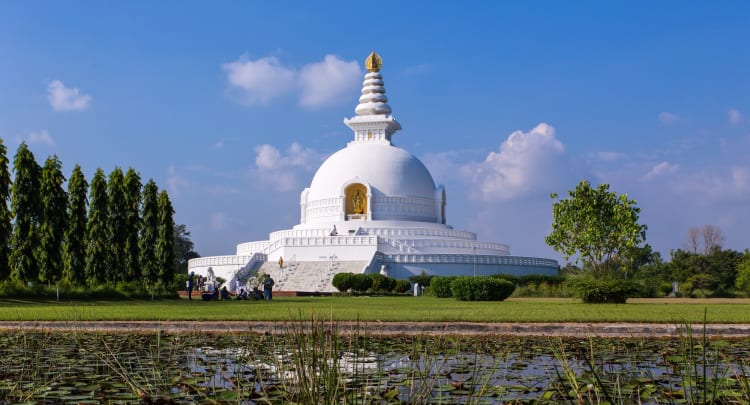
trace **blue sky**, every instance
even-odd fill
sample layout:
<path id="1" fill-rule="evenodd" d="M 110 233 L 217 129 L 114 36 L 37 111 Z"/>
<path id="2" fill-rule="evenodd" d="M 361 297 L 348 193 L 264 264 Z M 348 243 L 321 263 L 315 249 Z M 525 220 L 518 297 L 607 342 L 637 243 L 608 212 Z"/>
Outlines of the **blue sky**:
<path id="1" fill-rule="evenodd" d="M 51 153 L 60 156 L 67 177 L 78 162 L 89 180 L 97 168 L 132 167 L 170 192 L 178 223 L 186 224 L 201 255 L 232 254 L 237 243 L 265 239 L 270 231 L 288 228 L 299 222 L 299 195 L 323 160 L 353 137 L 341 120 L 354 115 L 364 70 L 361 63 L 370 51 L 377 50 L 384 60 L 383 74 L 390 105 L 403 128 L 393 141 L 422 159 L 448 193 L 447 221 L 456 228 L 478 232 L 480 239 L 510 244 L 512 254 L 560 258 L 543 242 L 551 224 L 551 191 L 564 194 L 582 179 L 610 183 L 613 190 L 638 200 L 649 243 L 667 258 L 670 249 L 684 247 L 688 228 L 714 224 L 723 230 L 726 247 L 739 250 L 750 248 L 750 52 L 750 3 L 738 1 L 714 2 L 426 2 L 183 2 L 7 1 L 0 3 L 0 133 L 12 157 L 24 139 L 41 163 Z"/>

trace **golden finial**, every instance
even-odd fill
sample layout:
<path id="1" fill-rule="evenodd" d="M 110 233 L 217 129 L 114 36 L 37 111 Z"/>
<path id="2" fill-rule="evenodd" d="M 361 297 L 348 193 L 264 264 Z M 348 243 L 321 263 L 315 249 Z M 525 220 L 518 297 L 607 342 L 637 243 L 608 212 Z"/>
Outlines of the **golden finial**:
<path id="1" fill-rule="evenodd" d="M 382 65 L 382 60 L 380 56 L 374 51 L 365 59 L 365 65 L 366 69 L 370 72 L 377 72 L 381 69 Z"/>

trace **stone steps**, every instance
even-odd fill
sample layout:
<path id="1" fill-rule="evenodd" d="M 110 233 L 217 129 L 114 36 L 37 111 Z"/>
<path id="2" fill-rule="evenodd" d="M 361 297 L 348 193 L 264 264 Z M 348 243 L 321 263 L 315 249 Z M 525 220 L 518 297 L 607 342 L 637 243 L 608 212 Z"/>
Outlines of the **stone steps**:
<path id="1" fill-rule="evenodd" d="M 259 270 L 259 274 L 263 273 L 271 275 L 275 282 L 274 291 L 337 292 L 337 290 L 331 284 L 334 275 L 342 272 L 361 273 L 367 264 L 365 261 L 312 261 L 310 262 L 303 262 L 285 263 L 284 268 L 280 270 L 278 263 L 270 262 L 264 263 Z"/>

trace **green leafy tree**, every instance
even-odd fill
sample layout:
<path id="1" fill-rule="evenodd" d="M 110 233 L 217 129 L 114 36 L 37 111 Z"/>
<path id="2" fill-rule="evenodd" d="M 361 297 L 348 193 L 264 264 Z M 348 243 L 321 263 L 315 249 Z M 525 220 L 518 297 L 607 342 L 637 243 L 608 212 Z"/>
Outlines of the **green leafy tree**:
<path id="1" fill-rule="evenodd" d="M 194 244 L 190 238 L 190 233 L 184 224 L 175 225 L 174 232 L 174 246 L 176 266 L 176 274 L 187 274 L 188 264 L 190 259 L 201 257 L 198 253 L 194 251 Z"/>
<path id="2" fill-rule="evenodd" d="M 3 142 L 2 138 L 0 138 L 0 280 L 6 280 L 10 275 L 10 271 L 9 267 L 11 234 L 12 231 L 11 212 L 9 208 L 10 198 L 11 177 L 9 170 L 9 160 L 7 156 L 7 149 Z"/>
<path id="3" fill-rule="evenodd" d="M 11 277 L 16 280 L 26 282 L 38 280 L 39 268 L 35 255 L 38 245 L 38 223 L 40 218 L 39 183 L 41 169 L 24 141 L 22 142 L 17 151 L 14 161 L 14 180 L 11 191 L 11 206 L 14 223 L 11 243 L 12 247 L 11 256 Z"/>
<path id="4" fill-rule="evenodd" d="M 124 252 L 125 278 L 129 281 L 135 280 L 140 277 L 139 258 L 139 243 L 140 219 L 141 191 L 142 187 L 140 175 L 132 168 L 129 168 L 125 175 L 124 183 L 126 216 L 125 218 L 126 238 Z"/>
<path id="5" fill-rule="evenodd" d="M 92 286 L 99 285 L 107 281 L 108 257 L 109 250 L 108 245 L 109 241 L 107 225 L 107 212 L 108 204 L 106 179 L 103 171 L 100 167 L 95 173 L 91 182 L 89 203 L 90 207 L 88 214 L 86 245 L 86 273 L 87 283 Z"/>
<path id="6" fill-rule="evenodd" d="M 43 282 L 54 283 L 62 279 L 63 259 L 63 245 L 67 222 L 67 206 L 68 198 L 63 186 L 65 178 L 62 172 L 62 164 L 55 154 L 46 160 L 42 173 L 40 189 L 42 216 L 40 226 L 40 244 L 37 253 L 40 269 L 39 279 Z"/>
<path id="7" fill-rule="evenodd" d="M 68 225 L 66 231 L 64 249 L 64 279 L 76 285 L 83 285 L 86 280 L 85 270 L 86 266 L 86 244 L 87 212 L 88 198 L 87 200 L 88 184 L 82 171 L 80 165 L 76 165 L 68 182 Z"/>
<path id="8" fill-rule="evenodd" d="M 158 280 L 159 271 L 156 253 L 156 248 L 158 237 L 159 216 L 158 213 L 158 188 L 153 180 L 149 180 L 144 187 L 141 215 L 141 223 L 139 245 L 140 256 L 139 261 L 142 273 L 141 274 L 148 284 L 153 285 Z"/>
<path id="9" fill-rule="evenodd" d="M 609 184 L 602 184 L 593 189 L 587 181 L 581 181 L 574 190 L 569 191 L 569 199 L 558 199 L 557 193 L 550 196 L 556 200 L 553 207 L 553 229 L 551 234 L 546 237 L 546 243 L 564 256 L 566 260 L 577 255 L 576 261 L 581 260 L 597 273 L 607 273 L 612 270 L 613 264 L 620 264 L 631 259 L 627 253 L 645 241 L 647 227 L 638 223 L 640 209 L 636 205 L 636 201 L 629 199 L 626 194 L 619 195 L 609 190 Z"/>
<path id="10" fill-rule="evenodd" d="M 117 282 L 124 281 L 126 275 L 125 262 L 125 247 L 127 239 L 127 214 L 123 172 L 118 166 L 110 173 L 107 185 L 107 231 L 108 241 L 107 280 L 116 284 Z"/>
<path id="11" fill-rule="evenodd" d="M 164 286 L 168 285 L 174 277 L 175 273 L 174 229 L 175 225 L 173 218 L 174 210 L 170 200 L 166 191 L 162 190 L 159 194 L 157 203 L 158 207 L 158 228 L 157 233 L 156 256 L 159 269 L 159 279 Z"/>
<path id="12" fill-rule="evenodd" d="M 336 288 L 341 292 L 347 292 L 352 286 L 353 273 L 338 273 L 334 275 L 332 281 L 332 285 Z"/>
<path id="13" fill-rule="evenodd" d="M 745 249 L 743 256 L 741 260 L 737 266 L 737 275 L 735 285 L 737 289 L 746 293 L 750 293 L 750 250 Z"/>
<path id="14" fill-rule="evenodd" d="M 713 280 L 715 284 L 702 283 L 702 288 L 720 288 L 727 291 L 736 285 L 736 279 L 738 275 L 738 266 L 743 257 L 742 253 L 732 250 L 727 250 L 715 249 L 707 254 L 694 253 L 679 249 L 671 252 L 671 261 L 667 265 L 668 271 L 673 281 L 684 282 L 689 282 L 694 276 L 703 275 L 699 280 L 709 279 Z"/>
<path id="15" fill-rule="evenodd" d="M 732 289 L 735 285 L 738 266 L 744 255 L 736 250 L 727 249 L 713 248 L 707 256 L 709 264 L 708 273 L 717 279 L 720 288 L 726 290 Z"/>

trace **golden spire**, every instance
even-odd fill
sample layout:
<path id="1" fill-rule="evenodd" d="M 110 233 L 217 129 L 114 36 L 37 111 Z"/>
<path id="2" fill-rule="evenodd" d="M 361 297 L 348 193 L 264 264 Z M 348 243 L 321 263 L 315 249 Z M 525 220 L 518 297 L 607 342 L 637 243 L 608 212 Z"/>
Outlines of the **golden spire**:
<path id="1" fill-rule="evenodd" d="M 366 69 L 370 72 L 377 72 L 381 69 L 382 65 L 382 60 L 380 56 L 374 51 L 365 59 L 365 65 Z"/>

